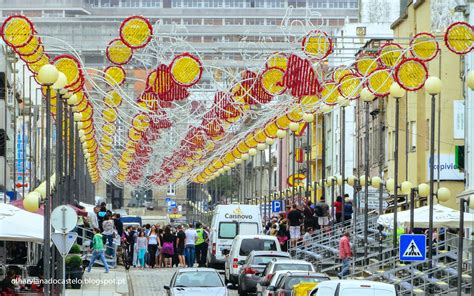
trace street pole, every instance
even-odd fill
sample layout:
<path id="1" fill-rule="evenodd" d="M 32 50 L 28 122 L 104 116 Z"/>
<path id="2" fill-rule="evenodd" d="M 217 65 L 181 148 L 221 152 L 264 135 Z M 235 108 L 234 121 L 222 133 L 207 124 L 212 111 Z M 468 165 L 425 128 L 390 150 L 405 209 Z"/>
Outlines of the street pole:
<path id="1" fill-rule="evenodd" d="M 379 177 L 382 178 L 384 166 L 384 140 L 383 142 L 384 134 L 384 130 L 383 109 L 383 100 L 379 98 L 379 159 Z M 383 193 L 384 187 L 382 184 L 379 188 L 379 215 L 383 215 Z"/>
<path id="2" fill-rule="evenodd" d="M 260 173 L 259 192 L 259 196 L 262 197 L 263 195 L 263 182 L 264 164 L 263 160 L 264 156 L 264 150 L 261 150 L 260 153 Z M 267 204 L 266 196 L 263 197 L 264 211 L 264 220 L 266 223 L 267 211 L 267 207 L 266 202 Z"/>
<path id="3" fill-rule="evenodd" d="M 268 188 L 268 194 L 270 202 L 271 203 L 273 199 L 272 198 L 272 176 L 273 170 L 272 166 L 271 145 L 268 145 L 269 162 L 267 163 L 269 164 L 268 169 L 268 182 L 269 187 Z M 270 210 L 270 216 L 271 214 L 271 208 Z"/>
<path id="4" fill-rule="evenodd" d="M 4 46 L 5 59 L 4 80 L 4 134 L 5 132 L 4 138 L 4 142 L 1 144 L 6 146 L 3 148 L 5 149 L 4 162 L 4 178 L 3 182 L 4 186 L 4 203 L 6 203 L 7 189 L 7 152 L 6 154 L 7 149 L 6 145 L 7 139 L 7 132 L 8 120 L 7 122 L 8 106 L 7 102 L 8 100 L 8 51 L 6 46 Z"/>
<path id="5" fill-rule="evenodd" d="M 295 204 L 295 183 L 296 165 L 296 137 L 295 132 L 292 132 L 292 174 L 293 183 L 292 186 L 292 203 Z"/>
<path id="6" fill-rule="evenodd" d="M 340 189 L 340 193 L 342 200 L 342 206 L 341 219 L 343 223 L 344 226 L 345 224 L 345 191 L 345 107 L 341 105 L 341 129 L 340 133 L 341 151 L 341 158 L 340 168 L 342 183 Z"/>
<path id="7" fill-rule="evenodd" d="M 278 165 L 278 176 L 279 174 L 278 181 L 278 186 L 280 194 L 280 200 L 283 200 L 283 170 L 282 165 L 283 153 L 282 148 L 283 150 L 283 139 L 281 138 L 279 139 L 278 148 L 279 152 Z"/>
<path id="8" fill-rule="evenodd" d="M 429 269 L 431 270 L 433 265 L 432 263 L 433 251 L 432 253 L 433 247 L 433 224 L 434 190 L 434 152 L 435 138 L 434 140 L 435 134 L 435 104 L 436 98 L 435 94 L 431 94 L 431 121 L 430 144 L 430 160 L 429 158 L 430 166 L 430 184 L 429 207 L 429 216 L 428 243 L 428 247 Z"/>
<path id="9" fill-rule="evenodd" d="M 394 160 L 394 211 L 393 234 L 393 249 L 396 250 L 398 243 L 397 232 L 398 224 L 397 220 L 398 204 L 398 165 L 399 155 L 398 151 L 399 145 L 399 102 L 400 98 L 395 96 L 395 137 Z"/>
<path id="10" fill-rule="evenodd" d="M 242 191 L 242 198 L 240 202 L 244 204 L 247 197 L 246 196 L 246 160 L 244 160 L 243 163 L 243 174 Z"/>
<path id="11" fill-rule="evenodd" d="M 365 170 L 364 203 L 364 260 L 364 265 L 367 264 L 368 252 L 368 209 L 369 211 L 368 203 L 368 199 L 369 193 L 368 195 L 369 179 L 369 123 L 370 119 L 369 115 L 369 102 L 365 102 L 365 137 L 364 162 Z"/>
<path id="12" fill-rule="evenodd" d="M 326 177 L 326 170 L 325 172 L 326 164 L 326 139 L 325 120 L 325 113 L 322 113 L 322 168 L 321 179 L 323 183 Z M 326 190 L 324 184 L 321 184 L 322 193 L 322 197 L 326 198 Z"/>
<path id="13" fill-rule="evenodd" d="M 414 226 L 414 220 L 415 198 L 415 194 L 417 190 L 416 188 L 412 188 L 411 190 L 410 199 L 410 233 L 415 233 L 413 232 Z"/>
<path id="14" fill-rule="evenodd" d="M 312 199 L 311 198 L 311 193 L 309 187 L 310 187 L 311 179 L 310 163 L 311 157 L 311 133 L 312 125 L 309 121 L 309 123 L 307 123 L 306 132 L 306 141 L 307 139 L 306 148 L 306 189 L 305 196 L 307 201 Z"/>
<path id="15" fill-rule="evenodd" d="M 457 271 L 458 274 L 457 279 L 457 295 L 460 296 L 462 295 L 462 275 L 463 258 L 463 254 L 464 236 L 465 238 L 464 229 L 464 218 L 465 206 L 465 202 L 468 202 L 463 198 L 465 197 L 461 197 L 459 200 L 460 208 L 459 229 L 458 248 Z M 471 286 L 471 291 L 473 290 Z"/>
<path id="16" fill-rule="evenodd" d="M 46 85 L 46 110 L 45 115 L 46 119 L 45 134 L 45 143 L 46 147 L 45 152 L 46 156 L 45 158 L 46 162 L 45 167 L 45 180 L 46 186 L 44 202 L 44 223 L 43 264 L 44 278 L 48 280 L 51 278 L 50 259 L 50 254 L 51 228 L 50 224 L 51 204 L 50 196 L 51 180 L 50 178 L 51 174 L 50 162 L 51 154 L 51 119 L 50 115 L 51 105 L 51 87 Z M 47 280 L 44 285 L 44 295 L 50 295 L 50 284 Z"/>

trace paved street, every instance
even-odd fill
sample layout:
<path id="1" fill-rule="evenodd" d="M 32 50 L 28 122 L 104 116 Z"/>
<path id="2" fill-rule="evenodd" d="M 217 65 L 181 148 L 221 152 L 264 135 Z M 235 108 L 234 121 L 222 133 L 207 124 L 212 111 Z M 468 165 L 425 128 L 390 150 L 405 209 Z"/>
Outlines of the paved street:
<path id="1" fill-rule="evenodd" d="M 173 274 L 176 270 L 176 268 L 171 269 L 147 269 L 143 270 L 131 269 L 129 272 L 129 291 L 130 295 L 136 296 L 141 295 L 155 295 L 162 296 L 166 295 L 165 291 L 163 286 L 169 284 L 171 278 Z M 238 295 L 237 290 L 233 290 L 229 289 L 230 293 L 229 295 Z"/>

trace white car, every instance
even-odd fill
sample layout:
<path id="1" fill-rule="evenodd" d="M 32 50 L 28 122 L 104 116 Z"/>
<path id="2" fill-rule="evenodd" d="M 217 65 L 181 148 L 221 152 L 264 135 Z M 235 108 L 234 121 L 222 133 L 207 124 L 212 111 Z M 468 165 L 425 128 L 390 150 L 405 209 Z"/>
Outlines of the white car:
<path id="1" fill-rule="evenodd" d="M 335 296 L 337 291 L 337 296 L 396 296 L 397 294 L 396 290 L 394 285 L 385 283 L 371 281 L 361 280 L 332 280 L 330 281 L 326 281 L 319 283 L 317 287 L 312 291 L 310 292 L 309 296 Z"/>
<path id="2" fill-rule="evenodd" d="M 238 284 L 238 279 L 241 267 L 245 262 L 245 260 L 251 251 L 281 251 L 280 244 L 275 236 L 263 235 L 237 235 L 234 240 L 229 253 L 226 258 L 225 265 L 225 279 L 226 283 L 231 283 L 234 285 Z"/>
<path id="3" fill-rule="evenodd" d="M 314 272 L 316 271 L 313 264 L 309 262 L 302 260 L 297 260 L 289 259 L 287 260 L 283 259 L 281 260 L 276 260 L 268 263 L 261 275 L 262 279 L 257 285 L 257 295 L 268 295 L 264 293 L 269 285 L 270 286 L 274 279 L 277 273 L 282 272 L 286 273 L 289 271 L 301 271 Z"/>
<path id="4" fill-rule="evenodd" d="M 228 296 L 228 291 L 221 277 L 215 269 L 207 268 L 189 268 L 185 269 L 179 269 L 173 275 L 169 285 L 163 286 L 168 296 L 200 296 L 204 295 L 221 296 Z"/>

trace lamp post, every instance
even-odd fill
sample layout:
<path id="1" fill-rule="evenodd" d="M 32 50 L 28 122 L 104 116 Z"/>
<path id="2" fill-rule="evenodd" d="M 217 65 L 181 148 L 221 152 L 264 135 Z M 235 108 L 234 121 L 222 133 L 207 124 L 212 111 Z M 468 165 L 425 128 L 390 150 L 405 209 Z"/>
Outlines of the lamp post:
<path id="1" fill-rule="evenodd" d="M 440 93 L 442 88 L 441 80 L 438 77 L 432 76 L 426 80 L 425 85 L 425 89 L 431 96 L 431 100 L 430 139 L 430 155 L 429 162 L 430 178 L 429 213 L 429 238 L 428 240 L 429 244 L 428 248 L 429 268 L 431 269 L 433 265 L 432 263 L 433 251 L 432 253 L 433 243 L 432 239 L 433 233 L 433 223 L 434 189 L 434 164 L 435 126 L 435 109 L 436 95 Z"/>
<path id="2" fill-rule="evenodd" d="M 44 250 L 43 255 L 43 261 L 44 279 L 50 279 L 50 251 L 51 231 L 50 220 L 51 210 L 50 206 L 51 172 L 50 164 L 51 152 L 51 120 L 50 116 L 51 106 L 51 86 L 58 80 L 59 73 L 55 66 L 47 64 L 41 67 L 37 75 L 37 80 L 44 86 L 46 86 L 46 124 L 45 137 L 46 151 L 45 150 L 46 158 L 45 176 L 46 186 L 44 202 L 45 202 L 44 215 L 44 242 L 43 246 Z M 50 283 L 46 282 L 44 286 L 44 295 L 50 295 Z"/>
<path id="3" fill-rule="evenodd" d="M 310 168 L 311 154 L 311 137 L 312 123 L 314 120 L 314 115 L 310 113 L 305 113 L 303 116 L 303 120 L 307 123 L 306 132 L 306 185 L 305 194 L 306 200 L 310 200 L 311 198 L 310 183 L 311 185 L 311 172 Z"/>
<path id="4" fill-rule="evenodd" d="M 411 188 L 410 193 L 410 231 L 412 234 L 415 227 L 414 224 L 414 220 L 415 200 L 415 196 L 417 193 L 419 197 L 428 197 L 429 193 L 429 187 L 427 184 L 423 183 L 421 184 L 420 184 L 416 187 Z"/>
<path id="5" fill-rule="evenodd" d="M 369 112 L 369 105 L 375 98 L 374 94 L 371 93 L 367 88 L 363 88 L 360 95 L 361 99 L 365 102 L 365 132 L 364 166 L 365 176 L 369 176 L 369 117 L 370 113 Z M 368 190 L 369 182 L 363 182 L 366 184 L 361 184 L 364 188 L 364 221 L 364 257 L 367 261 L 368 253 L 368 209 L 369 211 L 368 202 L 368 198 L 369 194 Z"/>
<path id="6" fill-rule="evenodd" d="M 294 205 L 295 201 L 295 179 L 294 179 L 296 172 L 296 132 L 299 128 L 299 123 L 293 122 L 289 123 L 289 128 L 292 132 L 292 177 L 293 181 L 292 188 L 292 202 Z"/>
<path id="7" fill-rule="evenodd" d="M 474 210 L 474 196 L 470 195 L 472 196 L 467 197 L 461 196 L 459 199 L 460 208 L 459 229 L 458 255 L 457 264 L 458 264 L 457 269 L 458 275 L 462 274 L 463 257 L 464 237 L 465 237 L 464 230 L 464 214 L 468 206 L 472 210 Z M 457 284 L 458 288 L 457 293 L 458 296 L 462 295 L 462 277 L 458 276 L 457 280 Z M 471 276 L 473 275 L 474 267 L 473 263 L 474 263 L 474 259 L 472 251 L 473 251 L 473 244 L 471 241 L 471 260 L 473 260 L 471 263 Z M 471 288 L 471 295 L 474 295 L 474 289 Z M 438 189 L 438 199 L 439 197 L 439 191 Z M 439 188 L 442 189 L 444 188 Z"/>
<path id="8" fill-rule="evenodd" d="M 283 200 L 283 170 L 282 166 L 283 154 L 283 138 L 286 137 L 286 131 L 284 130 L 279 129 L 278 131 L 277 129 L 276 135 L 279 140 L 278 145 L 278 150 L 279 154 L 278 159 L 278 184 L 280 195 L 280 199 Z"/>
<path id="9" fill-rule="evenodd" d="M 399 102 L 400 98 L 406 94 L 406 91 L 400 87 L 395 81 L 390 88 L 390 96 L 395 99 L 395 137 L 394 160 L 394 185 L 395 183 L 394 190 L 394 210 L 393 233 L 394 231 L 393 240 L 393 245 L 394 251 L 397 247 L 398 242 L 397 238 L 396 231 L 398 227 L 397 223 L 398 201 L 398 162 L 399 154 L 398 156 L 399 136 Z"/>
<path id="10" fill-rule="evenodd" d="M 340 143 L 341 147 L 340 156 L 340 171 L 341 183 L 338 179 L 338 184 L 340 187 L 340 194 L 342 198 L 342 210 L 341 215 L 343 223 L 345 220 L 345 186 L 344 182 L 345 178 L 345 108 L 350 105 L 350 100 L 341 96 L 340 96 L 338 100 L 338 104 L 340 105 L 341 116 L 341 120 Z"/>

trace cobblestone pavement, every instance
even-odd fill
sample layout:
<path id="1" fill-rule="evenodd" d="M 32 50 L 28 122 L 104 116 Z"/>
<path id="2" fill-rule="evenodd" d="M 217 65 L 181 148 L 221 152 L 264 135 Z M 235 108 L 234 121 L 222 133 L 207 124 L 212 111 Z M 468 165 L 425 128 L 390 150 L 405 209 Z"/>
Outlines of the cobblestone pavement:
<path id="1" fill-rule="evenodd" d="M 130 295 L 135 296 L 149 295 L 166 296 L 163 286 L 169 284 L 172 276 L 176 270 L 176 268 L 168 269 L 152 269 L 138 270 L 132 268 L 129 272 L 129 289 Z M 229 295 L 234 296 L 238 295 L 237 290 L 235 289 L 229 289 Z"/>

